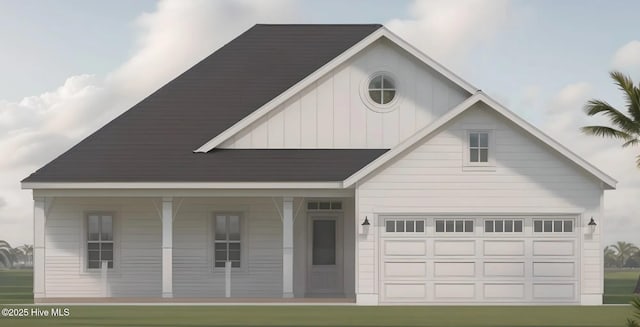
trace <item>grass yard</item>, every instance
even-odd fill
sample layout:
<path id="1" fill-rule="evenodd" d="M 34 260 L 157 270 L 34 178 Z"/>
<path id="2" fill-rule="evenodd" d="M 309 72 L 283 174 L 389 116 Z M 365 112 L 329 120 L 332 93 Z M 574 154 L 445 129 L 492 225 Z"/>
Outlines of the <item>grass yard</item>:
<path id="1" fill-rule="evenodd" d="M 632 297 L 632 293 L 635 287 L 640 274 L 640 270 L 622 270 L 618 271 L 605 271 L 604 292 L 604 303 L 611 304 L 622 304 L 629 303 Z"/>
<path id="2" fill-rule="evenodd" d="M 342 306 L 338 307 L 323 306 L 112 306 L 71 306 L 69 317 L 14 318 L 0 317 L 0 326 L 44 326 L 48 327 L 65 326 L 187 326 L 195 327 L 202 326 L 441 326 L 479 327 L 484 326 L 585 326 L 624 326 L 626 318 L 630 316 L 631 306 L 600 306 L 592 307 L 570 306 L 497 306 L 468 306 L 462 307 L 440 306 L 413 307 L 399 306 L 371 307 Z M 0 271 L 0 308 L 38 309 L 65 308 L 61 306 L 20 306 L 25 303 L 32 303 L 32 273 L 28 271 Z M 628 272 L 607 272 L 605 279 L 605 303 L 628 303 L 639 272 Z M 11 302 L 18 305 L 5 305 Z"/>
<path id="3" fill-rule="evenodd" d="M 0 270 L 0 304 L 11 303 L 33 303 L 32 286 L 33 278 L 33 274 L 32 270 Z"/>
<path id="4" fill-rule="evenodd" d="M 68 326 L 203 326 L 441 326 L 478 326 L 526 326 L 530 327 L 557 326 L 580 326 L 584 327 L 607 326 L 624 326 L 626 317 L 630 315 L 631 310 L 630 306 L 598 307 L 559 306 L 547 307 L 525 307 L 521 306 L 503 307 L 438 307 L 434 306 L 422 307 L 366 307 L 344 306 L 337 307 L 323 306 L 255 306 L 208 307 L 204 306 L 135 306 L 131 307 L 121 306 L 83 307 L 70 307 L 70 316 L 54 318 L 0 318 L 0 325 L 13 326 L 45 326 L 49 327 Z"/>

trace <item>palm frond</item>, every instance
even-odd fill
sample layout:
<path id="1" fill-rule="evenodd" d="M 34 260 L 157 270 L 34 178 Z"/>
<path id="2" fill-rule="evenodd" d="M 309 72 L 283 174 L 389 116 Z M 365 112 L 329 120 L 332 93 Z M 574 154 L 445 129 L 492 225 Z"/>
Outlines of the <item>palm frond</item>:
<path id="1" fill-rule="evenodd" d="M 599 114 L 603 115 L 609 118 L 612 124 L 624 131 L 628 133 L 636 133 L 636 134 L 640 132 L 640 125 L 635 121 L 609 104 L 605 101 L 594 99 L 590 99 L 584 107 L 584 111 L 585 111 L 587 115 L 592 116 Z"/>
<path id="2" fill-rule="evenodd" d="M 619 139 L 623 140 L 627 142 L 632 139 L 634 139 L 634 137 L 628 133 L 624 131 L 617 130 L 613 128 L 605 126 L 585 126 L 581 128 L 582 132 L 588 135 L 591 135 Z"/>
<path id="3" fill-rule="evenodd" d="M 640 87 L 635 87 L 632 80 L 629 76 L 622 73 L 618 71 L 613 71 L 609 73 L 611 77 L 620 90 L 623 91 L 629 114 L 633 117 L 636 122 L 640 121 Z"/>
<path id="4" fill-rule="evenodd" d="M 636 138 L 629 140 L 622 144 L 622 147 L 636 146 L 636 145 L 640 144 L 640 140 L 639 140 Z"/>
<path id="5" fill-rule="evenodd" d="M 631 304 L 634 309 L 634 315 L 636 318 L 640 318 L 640 296 L 636 296 L 632 299 Z"/>

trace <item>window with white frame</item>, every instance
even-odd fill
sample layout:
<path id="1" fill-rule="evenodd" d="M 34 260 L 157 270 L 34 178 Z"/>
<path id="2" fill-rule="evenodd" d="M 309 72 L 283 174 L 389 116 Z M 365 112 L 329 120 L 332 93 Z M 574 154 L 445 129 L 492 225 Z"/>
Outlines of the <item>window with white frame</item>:
<path id="1" fill-rule="evenodd" d="M 114 268 L 114 241 L 113 214 L 95 214 L 87 214 L 87 269 L 98 269 L 102 267 L 102 262 L 106 261 L 108 268 Z"/>
<path id="2" fill-rule="evenodd" d="M 486 219 L 485 222 L 485 227 L 484 231 L 487 233 L 518 233 L 523 232 L 523 220 L 517 219 Z"/>
<path id="3" fill-rule="evenodd" d="M 490 133 L 487 131 L 469 131 L 468 134 L 468 162 L 471 164 L 489 164 L 490 148 Z"/>
<path id="4" fill-rule="evenodd" d="M 566 233 L 573 232 L 574 228 L 573 227 L 573 220 L 569 219 L 539 219 L 534 221 L 534 233 Z"/>
<path id="5" fill-rule="evenodd" d="M 436 232 L 438 233 L 445 232 L 449 233 L 453 232 L 456 233 L 469 232 L 473 232 L 474 226 L 474 221 L 465 219 L 436 219 L 435 222 Z"/>
<path id="6" fill-rule="evenodd" d="M 413 233 L 411 232 L 419 233 L 423 233 L 424 231 L 425 224 L 424 220 L 420 219 L 417 220 L 413 219 L 386 219 L 385 222 L 385 231 L 391 233 Z"/>
<path id="7" fill-rule="evenodd" d="M 334 200 L 330 201 L 326 200 L 328 201 L 308 201 L 307 204 L 307 209 L 310 210 L 342 210 L 342 202 L 340 201 Z"/>
<path id="8" fill-rule="evenodd" d="M 224 268 L 227 260 L 231 262 L 231 267 L 236 268 L 241 268 L 241 218 L 240 214 L 224 214 L 220 213 L 214 215 L 214 267 L 219 268 Z"/>

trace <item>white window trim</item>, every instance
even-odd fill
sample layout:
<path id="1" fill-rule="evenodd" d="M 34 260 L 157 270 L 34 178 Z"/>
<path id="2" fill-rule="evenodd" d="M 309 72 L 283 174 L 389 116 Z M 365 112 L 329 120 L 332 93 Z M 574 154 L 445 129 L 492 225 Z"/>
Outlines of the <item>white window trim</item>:
<path id="1" fill-rule="evenodd" d="M 236 215 L 240 217 L 240 242 L 241 246 L 240 257 L 241 255 L 240 263 L 240 267 L 232 267 L 232 271 L 241 272 L 249 271 L 247 267 L 248 263 L 247 257 L 248 253 L 247 248 L 249 243 L 248 241 L 247 224 L 248 226 L 246 212 L 242 211 L 213 211 L 209 220 L 209 230 L 207 254 L 208 254 L 208 263 L 211 271 L 215 273 L 225 273 L 225 267 L 215 267 L 215 220 L 217 215 Z"/>
<path id="2" fill-rule="evenodd" d="M 496 171 L 495 156 L 496 149 L 495 140 L 495 134 L 493 129 L 467 129 L 464 134 L 463 161 L 463 170 L 468 171 Z M 470 162 L 470 133 L 488 133 L 488 162 Z"/>
<path id="3" fill-rule="evenodd" d="M 364 104 L 370 109 L 375 112 L 380 113 L 388 113 L 393 111 L 398 108 L 401 101 L 402 91 L 402 84 L 394 74 L 390 72 L 386 69 L 382 69 L 377 71 L 366 76 L 362 81 L 360 87 L 360 96 Z M 380 104 L 373 101 L 369 95 L 369 84 L 372 79 L 376 77 L 381 75 L 385 76 L 393 81 L 395 85 L 395 95 L 393 99 L 388 103 L 384 104 Z"/>
<path id="4" fill-rule="evenodd" d="M 576 233 L 577 223 L 577 218 L 572 218 L 554 217 L 552 218 L 536 218 L 532 219 L 532 225 L 531 230 L 533 235 L 547 235 L 552 236 L 550 235 L 562 237 L 564 235 L 572 235 Z M 563 224 L 563 232 L 556 232 L 553 222 L 562 220 Z M 548 220 L 552 221 L 552 232 L 544 232 L 544 221 Z M 572 221 L 572 232 L 564 232 L 564 221 L 568 220 Z M 535 221 L 542 221 L 542 232 L 535 232 Z"/>
<path id="5" fill-rule="evenodd" d="M 463 217 L 449 218 L 433 217 L 433 229 L 434 235 L 458 235 L 462 236 L 467 235 L 476 235 L 478 227 L 476 223 L 476 219 L 474 218 Z M 455 221 L 462 220 L 463 222 L 463 231 L 459 232 L 455 231 Z M 437 221 L 441 220 L 445 222 L 444 231 L 440 232 L 437 231 Z M 454 221 L 454 231 L 446 231 L 446 221 L 450 221 Z M 473 230 L 469 232 L 466 231 L 466 221 L 471 221 L 473 226 Z"/>
<path id="6" fill-rule="evenodd" d="M 516 235 L 524 235 L 526 227 L 525 226 L 525 218 L 501 217 L 492 217 L 490 218 L 486 218 L 482 219 L 482 225 L 483 233 L 491 235 L 492 237 L 496 236 L 497 237 L 503 235 L 511 236 Z M 508 232 L 504 232 L 504 225 L 502 232 L 495 232 L 495 220 L 500 220 L 504 221 L 508 220 L 512 220 L 514 223 L 513 227 L 514 231 Z M 488 232 L 486 229 L 486 221 L 493 221 L 494 227 L 494 231 Z M 515 231 L 515 226 L 515 221 L 522 221 L 522 231 L 519 232 Z"/>
<path id="7" fill-rule="evenodd" d="M 89 215 L 109 215 L 112 217 L 113 231 L 113 268 L 108 268 L 108 274 L 112 275 L 120 272 L 121 253 L 120 248 L 120 222 L 117 213 L 111 210 L 85 210 L 82 214 L 81 243 L 80 248 L 81 252 L 80 256 L 81 270 L 82 273 L 90 273 L 92 274 L 101 273 L 102 269 L 100 268 L 88 268 L 88 219 Z"/>
<path id="8" fill-rule="evenodd" d="M 382 233 L 390 235 L 422 235 L 426 234 L 427 230 L 427 219 L 420 217 L 390 217 L 386 216 L 382 218 L 383 224 L 381 228 Z M 405 231 L 400 232 L 396 231 L 392 232 L 388 232 L 386 229 L 386 225 L 387 221 L 397 221 L 401 220 L 405 221 Z M 406 221 L 410 221 L 414 221 L 414 232 L 406 232 Z M 423 231 L 419 232 L 415 231 L 415 222 L 423 220 Z"/>
<path id="9" fill-rule="evenodd" d="M 303 203 L 304 207 L 305 210 L 310 213 L 325 212 L 343 212 L 345 207 L 345 201 L 343 201 L 343 199 L 326 198 L 322 199 L 315 199 L 311 198 L 313 199 L 308 199 Z M 319 207 L 319 203 L 321 202 L 329 202 L 330 204 L 330 208 L 328 209 L 320 209 Z M 309 203 L 313 203 L 314 202 L 318 203 L 318 208 L 316 209 L 309 209 Z M 335 206 L 332 204 L 338 202 L 342 203 L 341 204 L 341 209 L 335 209 L 331 207 Z"/>

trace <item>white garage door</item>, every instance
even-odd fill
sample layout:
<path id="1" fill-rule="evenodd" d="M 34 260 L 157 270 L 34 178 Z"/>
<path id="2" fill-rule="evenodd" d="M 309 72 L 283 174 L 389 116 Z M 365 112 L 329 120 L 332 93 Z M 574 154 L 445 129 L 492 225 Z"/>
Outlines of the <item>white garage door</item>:
<path id="1" fill-rule="evenodd" d="M 501 303 L 578 303 L 579 261 L 578 218 L 561 216 L 491 217 L 452 217 L 380 216 L 382 226 L 380 234 L 379 272 L 381 302 L 392 303 L 445 303 L 449 302 L 468 303 L 488 302 Z"/>

